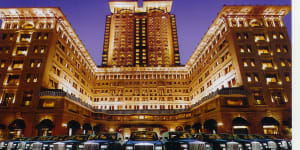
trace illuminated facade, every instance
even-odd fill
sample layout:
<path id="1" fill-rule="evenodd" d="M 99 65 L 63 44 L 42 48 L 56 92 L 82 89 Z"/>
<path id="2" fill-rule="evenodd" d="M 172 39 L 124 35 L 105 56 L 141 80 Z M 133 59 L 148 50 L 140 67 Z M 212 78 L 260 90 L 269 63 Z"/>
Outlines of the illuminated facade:
<path id="1" fill-rule="evenodd" d="M 159 133 L 169 130 L 191 130 L 195 132 L 225 132 L 278 134 L 287 135 L 291 132 L 291 46 L 287 32 L 282 19 L 290 10 L 290 6 L 225 6 L 221 11 L 185 66 L 179 66 L 179 55 L 176 28 L 174 16 L 169 14 L 173 1 L 144 1 L 144 7 L 137 7 L 137 1 L 127 2 L 110 1 L 111 15 L 107 16 L 102 66 L 98 68 L 59 8 L 0 8 L 0 16 L 2 20 L 0 36 L 0 108 L 0 125 L 2 136 L 8 137 L 20 134 L 30 136 L 50 134 L 54 135 L 67 134 L 71 128 L 73 132 L 92 131 L 117 131 L 123 133 L 126 137 L 131 131 L 140 130 L 153 130 Z M 142 46 L 145 39 L 146 45 Z M 159 32 L 166 29 L 166 32 Z"/>
<path id="2" fill-rule="evenodd" d="M 102 66 L 131 66 L 144 67 L 149 66 L 153 67 L 168 66 L 176 66 L 180 65 L 180 59 L 175 16 L 170 13 L 172 5 L 172 1 L 168 0 L 159 1 L 147 0 L 143 1 L 143 7 L 138 7 L 138 0 L 134 1 L 110 1 L 109 3 L 112 15 L 107 16 L 106 21 L 104 45 L 103 49 L 102 62 Z"/>

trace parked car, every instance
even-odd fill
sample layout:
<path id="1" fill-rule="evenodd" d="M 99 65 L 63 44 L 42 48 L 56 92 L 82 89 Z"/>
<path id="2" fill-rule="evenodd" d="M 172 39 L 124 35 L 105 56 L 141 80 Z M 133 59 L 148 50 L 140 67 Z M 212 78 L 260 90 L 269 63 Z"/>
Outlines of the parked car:
<path id="1" fill-rule="evenodd" d="M 84 149 L 84 145 L 83 145 L 86 140 L 88 139 L 88 135 L 75 135 L 67 137 L 61 142 L 57 142 L 52 145 L 54 145 L 54 149 L 56 149 L 61 150 L 59 149 L 68 150 L 82 150 Z"/>
<path id="2" fill-rule="evenodd" d="M 291 148 L 290 149 L 289 144 L 290 140 L 288 140 L 277 138 L 273 136 L 269 135 L 252 135 L 256 138 L 263 141 L 267 141 L 265 142 L 269 145 L 270 144 L 276 143 L 277 148 L 280 150 L 290 150 Z M 269 148 L 270 150 L 270 145 Z"/>
<path id="3" fill-rule="evenodd" d="M 228 137 L 224 137 L 224 134 L 223 137 L 217 134 L 202 134 L 203 136 L 203 140 L 206 142 L 210 143 L 212 146 L 214 150 L 243 150 L 243 148 L 242 144 L 238 143 L 239 142 L 234 141 Z"/>
<path id="4" fill-rule="evenodd" d="M 163 144 L 158 138 L 158 136 L 156 132 L 148 131 L 135 131 L 137 132 L 132 132 L 130 136 L 129 140 L 124 143 L 123 148 L 125 150 L 162 150 L 163 148 Z"/>
<path id="5" fill-rule="evenodd" d="M 86 142 L 84 144 L 84 149 L 87 150 L 120 150 L 122 147 L 124 139 L 123 138 L 122 134 L 118 133 L 99 133 L 98 135 L 94 135 L 90 136 Z"/>
<path id="6" fill-rule="evenodd" d="M 242 144 L 243 144 L 243 149 L 246 150 L 263 150 L 264 148 L 262 144 L 263 143 L 258 142 L 260 141 L 255 140 L 255 138 L 246 134 L 233 134 L 233 136 L 234 140 Z"/>
<path id="7" fill-rule="evenodd" d="M 189 132 L 179 131 L 177 132 L 166 132 L 162 134 L 162 142 L 163 140 L 165 150 L 212 150 L 212 147 L 208 143 L 195 139 Z"/>
<path id="8" fill-rule="evenodd" d="M 52 141 L 47 143 L 49 144 L 48 147 L 49 145 L 49 150 L 54 150 L 54 143 L 63 141 L 69 136 L 62 135 L 60 136 L 55 136 L 50 140 Z"/>
<path id="9" fill-rule="evenodd" d="M 7 146 L 9 142 L 8 140 L 4 141 L 0 141 L 0 150 L 6 150 Z"/>
<path id="10" fill-rule="evenodd" d="M 24 150 L 25 148 L 25 144 L 24 140 L 25 141 L 29 138 L 23 137 L 19 138 L 14 138 L 8 142 L 6 149 L 7 150 L 16 150 L 24 146 Z"/>

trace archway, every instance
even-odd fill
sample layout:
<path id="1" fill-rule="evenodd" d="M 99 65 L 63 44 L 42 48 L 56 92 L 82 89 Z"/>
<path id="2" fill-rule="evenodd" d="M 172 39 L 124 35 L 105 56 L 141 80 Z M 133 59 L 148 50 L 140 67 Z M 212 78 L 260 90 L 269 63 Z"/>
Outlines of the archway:
<path id="1" fill-rule="evenodd" d="M 87 123 L 83 124 L 83 134 L 86 134 L 90 132 L 91 130 L 92 132 L 92 125 L 91 127 L 90 123 Z"/>
<path id="2" fill-rule="evenodd" d="M 236 134 L 248 134 L 248 126 L 250 125 L 248 121 L 241 117 L 237 117 L 232 120 L 232 125 L 233 133 Z"/>
<path id="3" fill-rule="evenodd" d="M 77 130 L 80 129 L 80 123 L 74 120 L 70 120 L 72 121 L 69 121 L 67 126 L 68 128 L 68 135 L 71 136 L 74 134 L 76 134 Z"/>
<path id="4" fill-rule="evenodd" d="M 8 127 L 9 131 L 10 130 L 9 134 L 9 138 L 18 137 L 20 137 L 24 134 L 24 130 L 26 127 L 25 121 L 21 119 L 17 119 L 13 121 Z"/>
<path id="5" fill-rule="evenodd" d="M 196 123 L 191 127 L 194 129 L 195 133 L 201 133 L 201 125 L 202 127 L 201 123 Z"/>
<path id="6" fill-rule="evenodd" d="M 264 117 L 261 121 L 261 122 L 263 129 L 264 134 L 279 134 L 279 122 L 275 119 L 272 117 Z"/>
<path id="7" fill-rule="evenodd" d="M 179 126 L 178 125 L 175 129 L 175 131 L 183 131 L 183 127 Z"/>
<path id="8" fill-rule="evenodd" d="M 53 122 L 49 119 L 45 119 L 41 121 L 36 127 L 38 130 L 38 136 L 51 136 L 52 132 L 52 130 L 54 127 L 54 126 Z"/>
<path id="9" fill-rule="evenodd" d="M 0 124 L 0 141 L 4 140 L 6 135 L 5 136 L 5 132 L 6 126 L 4 124 Z"/>
<path id="10" fill-rule="evenodd" d="M 205 128 L 206 132 L 211 133 L 217 133 L 217 124 L 216 120 L 212 119 L 205 121 L 204 126 L 204 130 Z"/>

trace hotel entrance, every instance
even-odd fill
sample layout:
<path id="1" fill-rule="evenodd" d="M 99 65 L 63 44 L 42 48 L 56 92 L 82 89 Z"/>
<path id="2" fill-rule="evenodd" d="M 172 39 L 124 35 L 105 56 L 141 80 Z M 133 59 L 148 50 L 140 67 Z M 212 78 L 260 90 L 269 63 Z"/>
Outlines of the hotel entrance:
<path id="1" fill-rule="evenodd" d="M 130 137 L 131 133 L 135 131 L 152 131 L 156 132 L 159 136 L 160 135 L 165 132 L 168 131 L 168 128 L 162 125 L 156 125 L 158 124 L 150 125 L 152 124 L 148 125 L 144 124 L 136 125 L 124 124 L 126 125 L 120 125 L 120 127 L 116 130 L 121 133 L 122 133 L 124 137 Z"/>

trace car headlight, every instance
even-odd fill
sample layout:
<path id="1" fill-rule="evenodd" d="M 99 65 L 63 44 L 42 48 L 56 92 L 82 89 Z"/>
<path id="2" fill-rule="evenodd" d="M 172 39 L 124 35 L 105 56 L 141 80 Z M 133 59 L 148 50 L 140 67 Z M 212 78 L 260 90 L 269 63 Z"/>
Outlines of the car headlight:
<path id="1" fill-rule="evenodd" d="M 52 144 L 48 147 L 52 147 L 53 149 L 54 145 Z"/>
<path id="2" fill-rule="evenodd" d="M 220 147 L 226 147 L 226 144 L 220 144 Z"/>
<path id="3" fill-rule="evenodd" d="M 181 144 L 180 147 L 184 148 L 188 148 L 188 144 Z"/>
<path id="4" fill-rule="evenodd" d="M 251 144 L 250 143 L 246 143 L 245 146 L 247 147 L 251 147 Z"/>
<path id="5" fill-rule="evenodd" d="M 72 145 L 68 145 L 65 147 L 69 148 L 72 148 Z"/>
<path id="6" fill-rule="evenodd" d="M 162 150 L 162 146 L 155 146 L 155 150 Z"/>
<path id="7" fill-rule="evenodd" d="M 84 145 L 79 145 L 79 148 L 84 148 Z"/>
<path id="8" fill-rule="evenodd" d="M 107 149 L 108 147 L 108 145 L 101 145 L 100 148 L 103 149 Z"/>
<path id="9" fill-rule="evenodd" d="M 133 146 L 127 146 L 126 145 L 125 150 L 133 150 Z"/>

